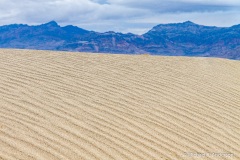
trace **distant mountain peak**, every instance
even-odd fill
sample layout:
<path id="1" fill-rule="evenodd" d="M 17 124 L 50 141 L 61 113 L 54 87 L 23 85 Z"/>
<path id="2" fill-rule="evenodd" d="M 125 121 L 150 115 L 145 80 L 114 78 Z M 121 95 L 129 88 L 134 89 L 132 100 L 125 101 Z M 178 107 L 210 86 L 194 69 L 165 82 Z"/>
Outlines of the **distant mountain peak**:
<path id="1" fill-rule="evenodd" d="M 42 26 L 55 27 L 60 27 L 56 21 L 51 21 L 49 22 L 41 25 L 44 25 Z"/>
<path id="2" fill-rule="evenodd" d="M 191 21 L 186 21 L 182 23 L 178 23 L 177 26 L 188 27 L 198 27 L 203 26 L 198 24 L 197 24 Z M 206 25 L 205 27 L 207 27 Z"/>
<path id="3" fill-rule="evenodd" d="M 191 21 L 186 21 L 181 24 L 194 25 L 199 25 Z"/>
<path id="4" fill-rule="evenodd" d="M 184 22 L 174 23 L 160 24 L 155 27 L 160 26 L 158 27 L 164 26 L 162 27 L 171 26 L 199 26 L 199 25 L 191 21 L 186 21 Z"/>
<path id="5" fill-rule="evenodd" d="M 195 33 L 199 31 L 200 29 L 204 28 L 208 28 L 210 27 L 200 25 L 190 21 L 184 21 L 186 22 L 178 23 L 161 24 L 160 24 L 152 28 L 148 33 L 151 32 L 168 32 L 172 31 L 181 32 L 193 32 Z"/>

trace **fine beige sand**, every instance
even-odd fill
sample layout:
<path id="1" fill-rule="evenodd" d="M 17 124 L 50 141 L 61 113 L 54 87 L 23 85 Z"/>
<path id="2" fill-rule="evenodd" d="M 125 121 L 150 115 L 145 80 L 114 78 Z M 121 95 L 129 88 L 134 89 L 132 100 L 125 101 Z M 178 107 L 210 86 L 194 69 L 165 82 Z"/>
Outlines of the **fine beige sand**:
<path id="1" fill-rule="evenodd" d="M 89 160 L 160 160 L 211 159 L 220 160 L 225 159 L 240 160 L 240 61 L 210 58 L 167 57 L 144 55 L 121 55 L 77 53 L 2 49 L 0 53 L 0 159 L 9 160 Z"/>

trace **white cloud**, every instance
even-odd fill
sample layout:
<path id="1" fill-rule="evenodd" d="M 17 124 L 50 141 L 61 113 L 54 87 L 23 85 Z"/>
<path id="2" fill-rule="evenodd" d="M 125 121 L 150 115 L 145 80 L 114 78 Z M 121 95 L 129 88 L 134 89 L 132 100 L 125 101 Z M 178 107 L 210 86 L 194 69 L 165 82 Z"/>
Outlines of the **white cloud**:
<path id="1" fill-rule="evenodd" d="M 240 13 L 240 0 L 210 0 L 151 0 L 50 0 L 24 0 L 20 1 L 10 0 L 0 0 L 0 25 L 6 24 L 17 23 L 38 24 L 45 23 L 52 20 L 56 20 L 61 25 L 73 24 L 86 29 L 100 31 L 107 31 L 112 30 L 120 32 L 127 32 L 142 33 L 160 23 L 183 22 L 183 21 L 190 20 L 200 24 L 223 26 L 228 26 L 240 23 L 239 13 Z"/>

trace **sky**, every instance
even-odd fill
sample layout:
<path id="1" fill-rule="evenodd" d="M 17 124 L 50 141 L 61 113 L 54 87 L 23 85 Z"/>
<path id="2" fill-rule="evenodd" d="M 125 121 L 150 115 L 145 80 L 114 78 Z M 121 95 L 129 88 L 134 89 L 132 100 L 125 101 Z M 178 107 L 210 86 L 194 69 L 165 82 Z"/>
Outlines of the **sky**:
<path id="1" fill-rule="evenodd" d="M 101 32 L 112 31 L 126 33 L 130 32 L 137 34 L 142 34 L 146 32 L 156 25 L 168 23 L 177 23 L 187 21 L 191 21 L 195 23 L 204 25 L 225 27 L 240 24 L 240 0 L 20 0 L 0 0 L 0 25 L 18 23 L 33 25 L 43 24 L 53 20 L 62 26 L 69 25 L 74 25 L 89 30 Z"/>

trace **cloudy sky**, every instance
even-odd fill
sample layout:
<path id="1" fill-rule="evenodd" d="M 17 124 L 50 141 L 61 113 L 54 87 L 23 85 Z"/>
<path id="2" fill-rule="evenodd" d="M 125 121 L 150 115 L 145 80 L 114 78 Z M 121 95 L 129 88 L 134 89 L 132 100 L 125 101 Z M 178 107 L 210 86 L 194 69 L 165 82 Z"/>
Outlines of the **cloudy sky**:
<path id="1" fill-rule="evenodd" d="M 189 20 L 199 24 L 219 26 L 230 26 L 236 24 L 240 24 L 240 0 L 20 0 L 0 0 L 0 25 L 16 23 L 21 23 L 33 25 L 41 24 L 53 20 L 57 21 L 62 26 L 70 24 L 78 26 L 82 28 L 101 32 L 108 31 L 114 31 L 126 33 L 130 32 L 138 34 L 142 34 L 156 25 L 162 23 L 175 23 Z"/>

